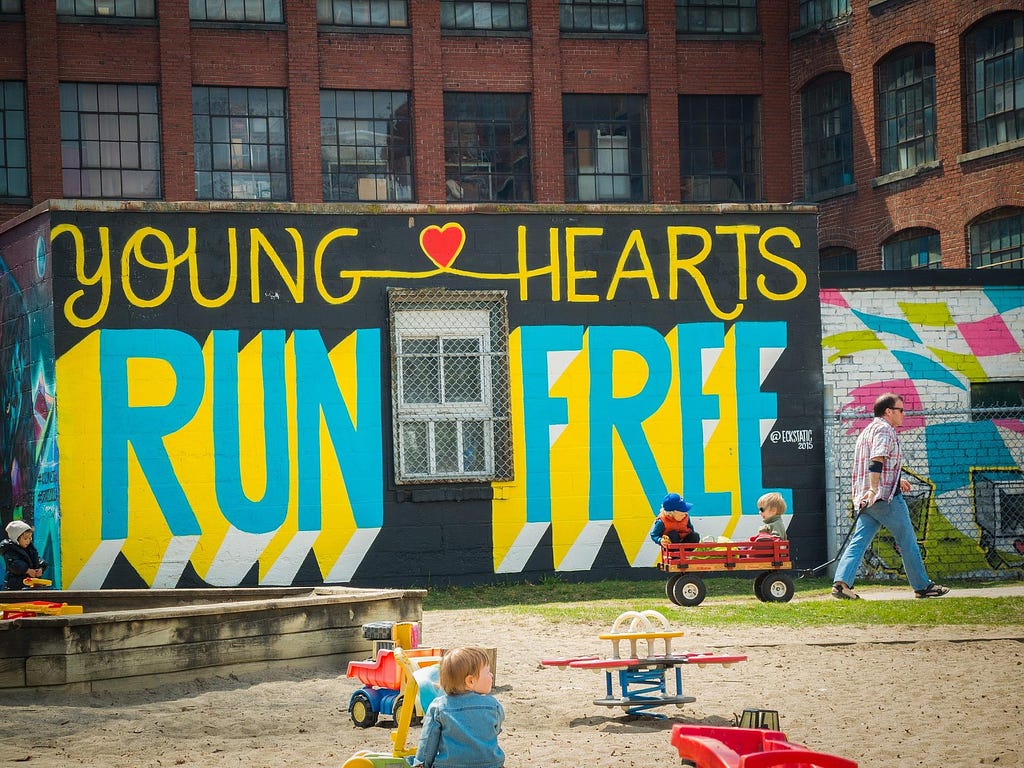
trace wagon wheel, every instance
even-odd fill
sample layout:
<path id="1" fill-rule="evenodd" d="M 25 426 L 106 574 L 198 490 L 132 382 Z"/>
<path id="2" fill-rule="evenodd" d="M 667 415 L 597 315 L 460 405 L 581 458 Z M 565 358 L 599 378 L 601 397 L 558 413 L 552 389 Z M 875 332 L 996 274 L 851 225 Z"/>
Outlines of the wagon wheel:
<path id="1" fill-rule="evenodd" d="M 666 583 L 665 588 L 666 594 L 669 600 L 674 604 L 679 605 L 679 603 L 674 593 L 674 587 L 677 581 L 682 577 L 682 573 L 675 573 L 671 575 Z"/>
<path id="2" fill-rule="evenodd" d="M 690 574 L 679 574 L 679 578 L 672 585 L 672 600 L 675 604 L 683 606 L 698 606 L 706 596 L 706 587 L 702 579 L 698 576 Z"/>
<path id="3" fill-rule="evenodd" d="M 753 586 L 755 596 L 761 601 L 763 602 L 767 600 L 762 591 L 763 585 L 765 580 L 770 574 L 770 572 L 762 572 L 756 576 Z"/>
<path id="4" fill-rule="evenodd" d="M 769 602 L 787 602 L 793 597 L 795 590 L 792 579 L 787 574 L 779 572 L 767 574 L 761 585 L 761 591 L 764 601 Z"/>
<path id="5" fill-rule="evenodd" d="M 354 724 L 358 727 L 365 728 L 371 727 L 376 724 L 378 717 L 378 713 L 374 711 L 371 701 L 368 695 L 362 691 L 358 691 L 352 695 L 349 706 L 350 714 Z"/>

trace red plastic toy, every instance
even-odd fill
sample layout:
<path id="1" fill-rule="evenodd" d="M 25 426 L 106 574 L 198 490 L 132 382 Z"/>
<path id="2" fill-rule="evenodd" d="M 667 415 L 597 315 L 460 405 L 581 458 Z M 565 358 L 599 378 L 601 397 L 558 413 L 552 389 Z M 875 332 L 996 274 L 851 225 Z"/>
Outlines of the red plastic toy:
<path id="1" fill-rule="evenodd" d="M 678 752 L 683 764 L 700 768 L 857 768 L 857 763 L 848 759 L 811 750 L 804 745 L 787 741 L 785 734 L 779 731 L 745 728 L 704 726 L 678 724 L 673 727 L 671 742 Z"/>

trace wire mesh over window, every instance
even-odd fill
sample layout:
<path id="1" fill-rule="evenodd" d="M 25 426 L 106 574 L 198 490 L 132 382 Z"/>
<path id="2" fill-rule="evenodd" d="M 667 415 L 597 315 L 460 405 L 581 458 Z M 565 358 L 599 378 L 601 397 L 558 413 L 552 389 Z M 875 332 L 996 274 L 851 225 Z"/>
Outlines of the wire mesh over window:
<path id="1" fill-rule="evenodd" d="M 504 480 L 513 479 L 511 442 L 506 293 L 493 291 L 410 290 L 393 288 L 388 290 L 392 346 L 395 478 L 397 483 Z"/>

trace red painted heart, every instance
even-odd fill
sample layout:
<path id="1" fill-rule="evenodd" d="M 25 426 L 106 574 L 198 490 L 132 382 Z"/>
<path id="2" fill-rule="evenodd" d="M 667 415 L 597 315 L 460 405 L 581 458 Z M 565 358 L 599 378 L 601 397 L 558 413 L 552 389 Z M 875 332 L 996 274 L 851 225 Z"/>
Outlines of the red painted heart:
<path id="1" fill-rule="evenodd" d="M 449 267 L 460 253 L 465 243 L 466 234 L 462 226 L 458 223 L 450 222 L 441 227 L 431 225 L 423 229 L 420 234 L 420 247 L 433 262 L 443 269 Z"/>

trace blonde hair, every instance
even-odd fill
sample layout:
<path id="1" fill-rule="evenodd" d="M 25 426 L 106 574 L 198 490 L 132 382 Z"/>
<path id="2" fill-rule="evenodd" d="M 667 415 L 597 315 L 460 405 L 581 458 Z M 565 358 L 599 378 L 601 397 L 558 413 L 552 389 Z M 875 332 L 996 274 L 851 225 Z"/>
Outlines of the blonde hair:
<path id="1" fill-rule="evenodd" d="M 763 495 L 758 499 L 757 504 L 759 508 L 775 507 L 779 515 L 786 513 L 787 505 L 781 494 L 777 492 L 770 492 Z"/>
<path id="2" fill-rule="evenodd" d="M 466 678 L 471 675 L 479 675 L 483 668 L 490 663 L 489 658 L 484 650 L 478 647 L 458 647 L 447 650 L 443 655 L 440 662 L 439 679 L 440 685 L 447 694 L 455 695 L 467 692 Z"/>

